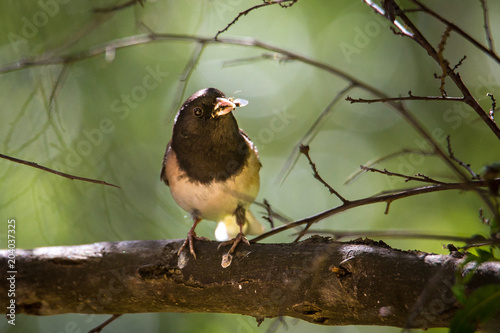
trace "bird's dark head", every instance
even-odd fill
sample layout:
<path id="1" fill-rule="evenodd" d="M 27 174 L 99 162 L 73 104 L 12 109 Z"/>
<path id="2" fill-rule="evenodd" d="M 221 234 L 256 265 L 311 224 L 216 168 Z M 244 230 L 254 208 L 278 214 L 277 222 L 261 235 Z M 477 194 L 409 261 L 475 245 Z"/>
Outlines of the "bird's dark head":
<path id="1" fill-rule="evenodd" d="M 224 118 L 233 118 L 231 111 L 235 110 L 236 105 L 228 99 L 225 96 L 220 90 L 213 88 L 207 88 L 198 91 L 186 100 L 180 109 L 176 117 L 175 124 L 182 126 L 189 125 L 195 127 L 205 127 L 211 123 L 215 123 L 220 121 Z"/>

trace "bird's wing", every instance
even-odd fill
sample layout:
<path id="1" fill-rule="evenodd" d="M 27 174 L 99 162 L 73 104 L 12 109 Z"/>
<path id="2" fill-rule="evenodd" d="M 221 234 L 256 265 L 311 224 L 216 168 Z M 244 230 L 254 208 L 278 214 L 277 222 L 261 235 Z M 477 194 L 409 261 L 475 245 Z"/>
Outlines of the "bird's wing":
<path id="1" fill-rule="evenodd" d="M 169 157 L 169 153 L 171 152 L 171 141 L 169 141 L 169 142 L 167 145 L 163 160 L 161 171 L 160 178 L 167 186 L 169 186 L 168 179 L 167 179 L 165 170 L 167 161 Z"/>
<path id="2" fill-rule="evenodd" d="M 246 141 L 251 150 L 252 149 L 256 156 L 258 161 L 261 167 L 262 165 L 260 162 L 260 160 L 258 150 L 256 146 L 251 140 L 247 134 L 241 129 L 239 129 L 240 134 L 241 134 Z"/>

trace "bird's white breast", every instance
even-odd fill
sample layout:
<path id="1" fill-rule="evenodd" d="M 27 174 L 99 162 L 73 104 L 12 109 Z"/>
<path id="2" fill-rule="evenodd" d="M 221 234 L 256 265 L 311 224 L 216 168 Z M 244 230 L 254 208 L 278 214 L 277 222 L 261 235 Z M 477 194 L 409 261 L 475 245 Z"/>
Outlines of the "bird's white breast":
<path id="1" fill-rule="evenodd" d="M 251 151 L 249 159 L 240 173 L 234 175 L 222 182 L 213 181 L 207 184 L 203 184 L 189 181 L 187 175 L 179 167 L 175 152 L 170 151 L 165 166 L 169 184 L 173 198 L 180 207 L 192 214 L 194 214 L 203 219 L 210 220 L 218 222 L 223 220 L 226 216 L 233 214 L 239 204 L 246 208 L 255 200 L 259 190 L 259 175 L 260 163 L 256 155 Z"/>

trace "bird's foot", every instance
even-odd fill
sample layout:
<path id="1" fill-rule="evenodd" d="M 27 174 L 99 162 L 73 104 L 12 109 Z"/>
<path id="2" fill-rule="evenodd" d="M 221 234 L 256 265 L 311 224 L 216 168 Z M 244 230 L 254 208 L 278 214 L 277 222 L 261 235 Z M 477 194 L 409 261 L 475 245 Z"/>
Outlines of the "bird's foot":
<path id="1" fill-rule="evenodd" d="M 195 239 L 196 240 L 208 241 L 210 240 L 204 237 L 198 237 L 194 231 L 190 230 L 187 235 L 187 237 L 183 244 L 180 248 L 177 254 L 178 254 L 179 257 L 181 253 L 185 247 L 189 245 L 189 249 L 194 258 L 196 259 L 196 255 L 195 253 L 193 244 Z"/>
<path id="2" fill-rule="evenodd" d="M 218 247 L 219 250 L 222 246 L 230 245 L 232 244 L 232 245 L 230 249 L 227 253 L 228 254 L 232 254 L 235 250 L 237 246 L 240 242 L 244 242 L 245 244 L 250 245 L 249 241 L 247 239 L 244 234 L 240 232 L 236 237 L 228 241 L 220 243 Z"/>
<path id="3" fill-rule="evenodd" d="M 244 234 L 240 232 L 236 237 L 228 241 L 220 243 L 218 249 L 223 246 L 229 245 L 233 244 L 229 250 L 226 254 L 223 255 L 221 264 L 223 268 L 225 268 L 229 267 L 232 261 L 232 255 L 234 252 L 237 246 L 240 242 L 244 242 L 245 244 L 250 245 L 249 241 L 247 239 Z"/>

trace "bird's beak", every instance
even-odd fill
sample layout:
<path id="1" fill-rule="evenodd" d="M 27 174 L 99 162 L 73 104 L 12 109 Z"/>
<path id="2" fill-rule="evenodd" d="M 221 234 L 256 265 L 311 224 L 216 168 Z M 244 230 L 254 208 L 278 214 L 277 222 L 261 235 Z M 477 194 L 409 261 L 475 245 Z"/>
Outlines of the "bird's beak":
<path id="1" fill-rule="evenodd" d="M 224 115 L 230 112 L 236 108 L 236 105 L 231 101 L 225 98 L 216 98 L 217 102 L 216 106 L 215 106 L 213 115 L 216 117 Z"/>

